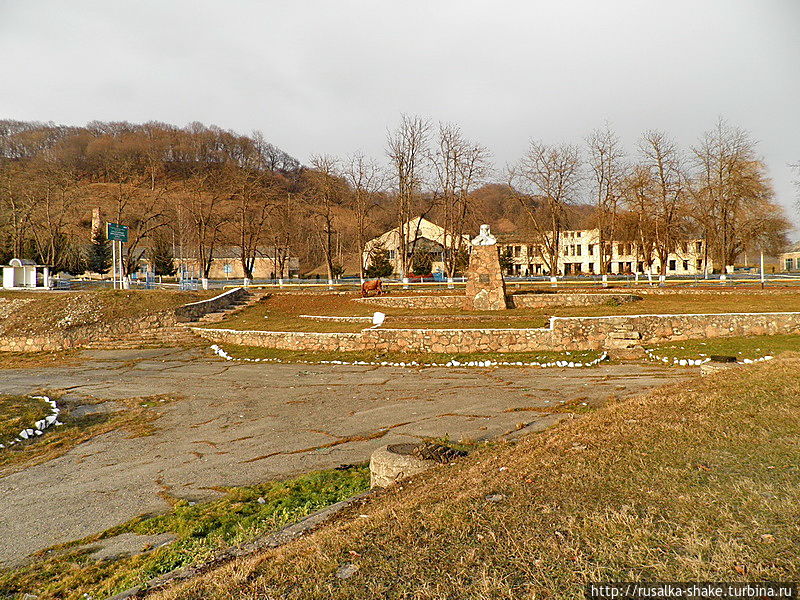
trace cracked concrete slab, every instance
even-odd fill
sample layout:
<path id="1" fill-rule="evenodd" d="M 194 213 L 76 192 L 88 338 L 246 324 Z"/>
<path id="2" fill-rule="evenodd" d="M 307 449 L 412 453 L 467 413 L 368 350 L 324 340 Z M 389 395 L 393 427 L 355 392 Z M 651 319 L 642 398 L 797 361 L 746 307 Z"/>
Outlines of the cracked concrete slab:
<path id="1" fill-rule="evenodd" d="M 594 369 L 478 368 L 451 369 L 223 362 L 197 349 L 90 350 L 76 366 L 0 370 L 0 394 L 26 394 L 45 389 L 69 390 L 71 396 L 110 400 L 158 394 L 178 395 L 182 400 L 156 408 L 161 413 L 152 436 L 133 438 L 120 431 L 94 438 L 60 457 L 0 479 L 0 563 L 12 563 L 41 548 L 93 534 L 143 513 L 166 511 L 165 493 L 194 500 L 212 497 L 216 487 L 245 485 L 319 468 L 366 461 L 373 450 L 382 445 L 424 437 L 483 439 L 535 431 L 565 417 L 546 410 L 563 402 L 582 399 L 592 403 L 632 394 L 691 374 L 686 371 L 639 364 L 605 365 Z M 520 411 L 534 406 L 538 411 Z"/>

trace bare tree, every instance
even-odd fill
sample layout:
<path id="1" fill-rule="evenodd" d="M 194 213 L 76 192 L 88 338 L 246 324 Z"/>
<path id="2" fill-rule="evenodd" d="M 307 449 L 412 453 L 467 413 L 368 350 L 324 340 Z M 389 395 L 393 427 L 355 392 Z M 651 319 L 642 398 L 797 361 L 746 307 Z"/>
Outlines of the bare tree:
<path id="1" fill-rule="evenodd" d="M 54 162 L 45 160 L 41 162 L 35 172 L 32 186 L 24 191 L 28 196 L 27 202 L 32 208 L 30 219 L 30 230 L 36 253 L 41 261 L 58 269 L 67 267 L 70 239 L 75 232 L 75 228 L 78 205 L 77 184 L 76 173 Z"/>
<path id="2" fill-rule="evenodd" d="M 5 227 L 10 243 L 9 251 L 12 257 L 24 257 L 25 243 L 30 234 L 32 216 L 40 199 L 38 195 L 30 193 L 33 188 L 33 182 L 30 171 L 25 169 L 20 165 L 10 161 L 0 167 L 0 214 L 6 222 Z"/>
<path id="3" fill-rule="evenodd" d="M 286 191 L 284 199 L 275 207 L 270 219 L 271 239 L 271 256 L 277 277 L 282 278 L 286 272 L 292 246 L 295 239 L 295 234 L 297 219 L 296 212 L 293 206 L 291 192 Z"/>
<path id="4" fill-rule="evenodd" d="M 252 280 L 256 258 L 265 240 L 267 222 L 274 205 L 275 193 L 271 185 L 260 172 L 249 169 L 240 169 L 231 173 L 233 219 L 232 220 L 234 244 L 238 249 L 241 264 L 245 278 Z"/>
<path id="5" fill-rule="evenodd" d="M 383 188 L 385 180 L 385 174 L 379 165 L 372 159 L 365 157 L 363 153 L 358 152 L 350 156 L 344 167 L 342 173 L 351 188 L 352 193 L 350 205 L 356 220 L 356 242 L 359 259 L 359 272 L 360 280 L 364 279 L 366 267 L 363 252 L 366 242 L 366 229 L 370 212 L 377 206 L 375 197 Z"/>
<path id="6" fill-rule="evenodd" d="M 337 275 L 334 265 L 334 258 L 335 250 L 334 241 L 336 212 L 335 208 L 343 203 L 344 193 L 342 182 L 337 176 L 338 160 L 330 155 L 319 155 L 311 158 L 312 169 L 306 173 L 309 184 L 307 204 L 310 213 L 317 221 L 319 225 L 316 230 L 320 240 L 329 281 L 334 279 Z"/>
<path id="7" fill-rule="evenodd" d="M 397 194 L 397 217 L 399 229 L 399 244 L 401 275 L 406 276 L 410 261 L 408 246 L 408 222 L 411 220 L 415 197 L 419 191 L 423 180 L 423 163 L 427 146 L 430 123 L 420 117 L 403 114 L 399 125 L 395 131 L 388 134 L 387 153 L 392 165 Z"/>
<path id="8" fill-rule="evenodd" d="M 213 262 L 214 252 L 222 236 L 223 229 L 230 219 L 228 212 L 231 191 L 222 168 L 205 167 L 185 182 L 185 193 L 183 202 L 188 223 L 188 236 L 198 263 L 201 276 L 207 279 Z"/>
<path id="9" fill-rule="evenodd" d="M 652 192 L 654 185 L 652 174 L 648 168 L 642 165 L 635 165 L 630 171 L 623 181 L 623 190 L 624 204 L 628 212 L 622 214 L 624 225 L 630 224 L 628 235 L 635 240 L 636 254 L 647 267 L 650 273 L 655 255 L 655 248 L 656 216 L 652 208 Z"/>
<path id="10" fill-rule="evenodd" d="M 772 204 L 774 193 L 763 163 L 757 158 L 755 150 L 756 143 L 746 131 L 731 126 L 720 118 L 715 127 L 704 134 L 698 145 L 692 148 L 696 173 L 692 190 L 694 214 L 703 227 L 714 258 L 723 267 L 734 264 L 736 258 L 744 249 L 748 232 L 753 230 L 751 220 L 758 222 L 763 214 L 773 212 L 768 205 Z"/>
<path id="11" fill-rule="evenodd" d="M 528 152 L 509 172 L 509 180 L 516 188 L 527 192 L 517 196 L 531 220 L 544 248 L 543 259 L 548 270 L 554 277 L 558 272 L 558 255 L 560 235 L 566 224 L 566 210 L 576 199 L 582 184 L 580 149 L 573 145 L 548 145 L 531 140 Z"/>
<path id="12" fill-rule="evenodd" d="M 463 250 L 463 236 L 469 208 L 470 193 L 478 183 L 482 182 L 489 172 L 489 153 L 487 149 L 466 139 L 457 125 L 439 123 L 436 145 L 431 155 L 431 160 L 436 178 L 435 200 L 443 210 L 445 235 L 443 240 L 445 269 L 449 277 L 453 277 L 459 257 Z"/>
<path id="13" fill-rule="evenodd" d="M 596 208 L 597 224 L 599 233 L 598 246 L 600 262 L 600 274 L 606 274 L 608 264 L 611 258 L 610 245 L 607 241 L 616 239 L 618 209 L 623 193 L 623 183 L 626 175 L 625 154 L 619 137 L 606 125 L 605 129 L 593 131 L 587 139 L 589 165 L 592 175 L 593 194 Z"/>
<path id="14" fill-rule="evenodd" d="M 647 186 L 643 191 L 643 209 L 652 213 L 653 237 L 653 247 L 659 262 L 661 275 L 666 275 L 668 255 L 676 249 L 685 229 L 686 189 L 686 182 L 681 154 L 673 140 L 664 133 L 652 130 L 645 133 L 639 143 L 639 148 L 642 158 L 641 166 L 645 169 L 648 176 Z"/>

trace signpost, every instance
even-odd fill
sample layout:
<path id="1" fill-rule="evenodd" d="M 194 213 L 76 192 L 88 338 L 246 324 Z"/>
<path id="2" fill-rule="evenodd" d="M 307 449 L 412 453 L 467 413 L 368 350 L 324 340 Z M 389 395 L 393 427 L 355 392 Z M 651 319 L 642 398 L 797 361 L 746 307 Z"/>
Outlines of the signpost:
<path id="1" fill-rule="evenodd" d="M 126 226 L 113 223 L 107 223 L 107 239 L 111 241 L 125 242 L 126 244 L 128 241 L 128 236 L 129 228 Z"/>
<path id="2" fill-rule="evenodd" d="M 114 289 L 117 289 L 117 283 L 119 280 L 119 288 L 123 289 L 122 247 L 122 243 L 127 243 L 129 238 L 128 236 L 129 230 L 128 226 L 112 223 L 107 223 L 106 238 L 112 242 L 112 284 Z"/>

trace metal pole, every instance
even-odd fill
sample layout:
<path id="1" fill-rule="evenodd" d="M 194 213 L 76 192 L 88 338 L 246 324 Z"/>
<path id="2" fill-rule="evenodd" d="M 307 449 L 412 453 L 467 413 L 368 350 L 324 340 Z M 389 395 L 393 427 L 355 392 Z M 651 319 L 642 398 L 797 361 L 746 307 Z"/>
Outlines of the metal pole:
<path id="1" fill-rule="evenodd" d="M 764 261 L 764 255 L 763 248 L 760 253 L 760 273 L 761 287 L 763 288 L 765 284 Z"/>
<path id="2" fill-rule="evenodd" d="M 112 240 L 112 288 L 116 290 L 116 270 L 117 266 L 116 257 L 116 242 Z"/>

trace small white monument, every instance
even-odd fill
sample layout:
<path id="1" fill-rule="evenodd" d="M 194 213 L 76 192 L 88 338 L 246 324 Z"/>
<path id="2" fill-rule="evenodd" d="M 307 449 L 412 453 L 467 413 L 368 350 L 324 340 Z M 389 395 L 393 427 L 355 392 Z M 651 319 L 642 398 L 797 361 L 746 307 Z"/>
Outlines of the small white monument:
<path id="1" fill-rule="evenodd" d="M 507 308 L 505 284 L 499 260 L 499 252 L 496 238 L 491 234 L 489 226 L 485 224 L 480 226 L 480 232 L 478 236 L 472 239 L 472 246 L 467 273 L 467 278 L 463 308 L 467 310 L 501 310 Z"/>
<path id="2" fill-rule="evenodd" d="M 34 261 L 27 259 L 14 258 L 9 261 L 9 265 L 3 266 L 3 289 L 29 289 L 33 288 L 50 289 L 50 267 L 45 265 L 38 265 Z M 39 270 L 41 270 L 42 285 L 38 285 L 39 274 Z"/>
<path id="3" fill-rule="evenodd" d="M 487 224 L 482 224 L 479 231 L 479 235 L 472 239 L 472 246 L 482 246 L 497 245 L 497 239 L 491 234 L 490 230 L 490 226 Z"/>

